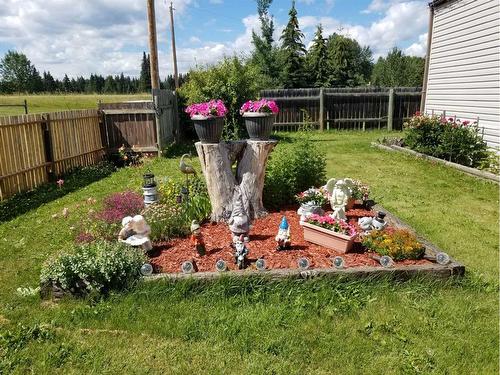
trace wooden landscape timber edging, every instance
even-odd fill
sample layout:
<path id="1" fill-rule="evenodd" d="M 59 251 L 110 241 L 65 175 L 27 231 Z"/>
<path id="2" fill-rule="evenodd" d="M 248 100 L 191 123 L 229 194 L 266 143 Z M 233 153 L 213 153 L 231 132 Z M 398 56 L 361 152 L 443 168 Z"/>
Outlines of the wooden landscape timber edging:
<path id="1" fill-rule="evenodd" d="M 103 159 L 105 151 L 101 136 L 101 116 L 96 109 L 59 112 L 46 114 L 36 114 L 0 117 L 0 201 L 17 193 L 33 189 L 38 186 L 68 172 L 76 167 L 92 165 Z"/>
<path id="2" fill-rule="evenodd" d="M 388 128 L 387 130 L 402 129 L 403 122 L 413 116 L 420 108 L 421 88 L 385 88 L 365 87 L 363 88 L 321 88 L 262 90 L 259 95 L 263 98 L 275 100 L 280 108 L 275 125 L 275 130 L 296 131 L 299 127 L 307 124 L 312 125 L 320 130 L 341 129 L 355 129 L 359 130 Z"/>
<path id="3" fill-rule="evenodd" d="M 371 142 L 372 146 L 387 151 L 404 153 L 415 156 L 415 157 L 424 159 L 451 167 L 460 170 L 460 171 L 473 176 L 493 181 L 498 184 L 500 184 L 500 176 L 492 173 L 483 171 L 473 168 L 465 166 L 421 153 L 415 151 L 407 148 L 394 145 L 385 145 L 375 142 Z"/>
<path id="4" fill-rule="evenodd" d="M 417 276 L 429 276 L 443 279 L 455 276 L 463 276 L 465 272 L 465 266 L 450 257 L 450 262 L 445 265 L 440 265 L 436 263 L 430 264 L 401 266 L 396 264 L 394 267 L 388 268 L 368 266 L 350 267 L 342 269 L 330 268 L 320 268 L 303 271 L 296 269 L 273 269 L 261 271 L 251 269 L 220 272 L 195 272 L 191 274 L 175 273 L 161 273 L 143 277 L 146 282 L 165 279 L 176 281 L 177 280 L 191 279 L 211 280 L 223 277 L 259 277 L 266 278 L 271 280 L 276 279 L 288 278 L 307 279 L 317 277 L 329 277 L 350 276 L 358 278 L 366 278 L 377 277 L 387 275 L 397 279 L 406 279 Z M 411 227 L 379 205 L 376 205 L 372 208 L 377 211 L 383 211 L 387 214 L 385 219 L 391 225 L 407 229 L 415 233 L 417 232 Z M 417 233 L 417 238 L 426 248 L 425 257 L 434 257 L 437 253 L 442 251 L 436 246 Z"/>

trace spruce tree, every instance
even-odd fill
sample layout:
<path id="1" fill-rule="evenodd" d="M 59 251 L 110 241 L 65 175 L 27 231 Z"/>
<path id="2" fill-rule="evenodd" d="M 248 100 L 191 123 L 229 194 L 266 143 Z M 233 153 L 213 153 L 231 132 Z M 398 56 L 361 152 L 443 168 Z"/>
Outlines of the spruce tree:
<path id="1" fill-rule="evenodd" d="M 142 92 L 147 92 L 151 90 L 151 84 L 150 63 L 150 56 L 144 52 L 143 51 L 143 56 L 141 65 L 140 80 L 139 91 Z"/>
<path id="2" fill-rule="evenodd" d="M 50 72 L 49 73 L 48 71 L 43 73 L 43 81 L 44 91 L 50 93 L 57 91 L 57 86 L 56 82 Z"/>
<path id="3" fill-rule="evenodd" d="M 323 29 L 321 24 L 318 24 L 314 39 L 307 55 L 308 85 L 316 87 L 324 87 L 328 86 L 328 68 L 326 40 L 323 36 Z"/>
<path id="4" fill-rule="evenodd" d="M 299 27 L 295 5 L 295 1 L 292 1 L 292 6 L 289 12 L 289 20 L 281 36 L 282 45 L 281 46 L 283 62 L 282 67 L 282 83 L 285 88 L 297 88 L 305 86 L 304 57 L 306 50 L 303 41 L 304 36 Z"/>

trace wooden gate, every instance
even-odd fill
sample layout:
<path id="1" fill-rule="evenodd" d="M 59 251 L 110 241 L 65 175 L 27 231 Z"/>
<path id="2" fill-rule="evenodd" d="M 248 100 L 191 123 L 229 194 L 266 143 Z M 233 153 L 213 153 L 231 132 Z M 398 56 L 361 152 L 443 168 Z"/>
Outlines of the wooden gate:
<path id="1" fill-rule="evenodd" d="M 103 114 L 104 118 L 103 135 L 103 140 L 109 150 L 116 150 L 122 146 L 133 149 L 140 152 L 159 152 L 170 142 L 174 140 L 177 133 L 176 107 L 177 103 L 175 94 L 167 90 L 153 90 L 153 101 L 140 101 L 117 103 L 99 103 L 99 109 Z"/>

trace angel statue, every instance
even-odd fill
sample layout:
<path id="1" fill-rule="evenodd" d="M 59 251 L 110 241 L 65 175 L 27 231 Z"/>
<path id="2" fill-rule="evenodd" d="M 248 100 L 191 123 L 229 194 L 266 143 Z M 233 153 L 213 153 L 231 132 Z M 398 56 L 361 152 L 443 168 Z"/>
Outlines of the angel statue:
<path id="1" fill-rule="evenodd" d="M 332 178 L 327 182 L 326 189 L 330 195 L 330 204 L 333 211 L 332 217 L 336 219 L 346 220 L 346 207 L 350 198 L 352 194 L 352 189 L 353 183 L 351 179 L 338 179 Z"/>

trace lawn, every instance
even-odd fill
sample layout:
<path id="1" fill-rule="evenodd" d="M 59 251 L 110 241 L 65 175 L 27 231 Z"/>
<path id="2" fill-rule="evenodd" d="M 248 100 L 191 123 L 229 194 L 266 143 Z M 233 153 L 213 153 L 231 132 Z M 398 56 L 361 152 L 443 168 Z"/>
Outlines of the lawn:
<path id="1" fill-rule="evenodd" d="M 122 169 L 106 178 L 0 225 L 0 373 L 95 373 L 312 374 L 397 374 L 401 373 L 498 374 L 498 302 L 498 185 L 465 175 L 455 170 L 404 155 L 385 152 L 370 147 L 370 143 L 383 133 L 331 132 L 313 136 L 327 155 L 328 175 L 358 178 L 371 185 L 375 199 L 467 267 L 467 276 L 460 280 L 413 279 L 409 281 L 333 279 L 270 282 L 259 279 L 238 280 L 227 278 L 208 283 L 186 281 L 175 284 L 165 281 L 143 283 L 128 293 L 116 294 L 97 302 L 68 299 L 57 305 L 34 297 L 18 297 L 15 292 L 17 286 L 35 286 L 43 260 L 70 244 L 74 235 L 71 228 L 88 207 L 76 207 L 90 196 L 100 200 L 110 193 L 138 187 L 145 168 Z M 177 158 L 150 161 L 148 165 L 158 177 L 177 175 Z M 71 212 L 67 219 L 51 219 L 52 214 L 60 212 L 66 206 Z"/>
<path id="2" fill-rule="evenodd" d="M 0 105 L 5 104 L 23 104 L 25 99 L 27 100 L 28 108 L 29 113 L 38 113 L 73 110 L 97 108 L 98 101 L 107 102 L 114 102 L 149 99 L 151 96 L 147 94 L 113 95 L 102 94 L 56 94 L 52 95 L 0 95 Z M 24 114 L 24 108 L 20 107 L 0 107 L 0 116 L 9 115 L 15 115 Z"/>

